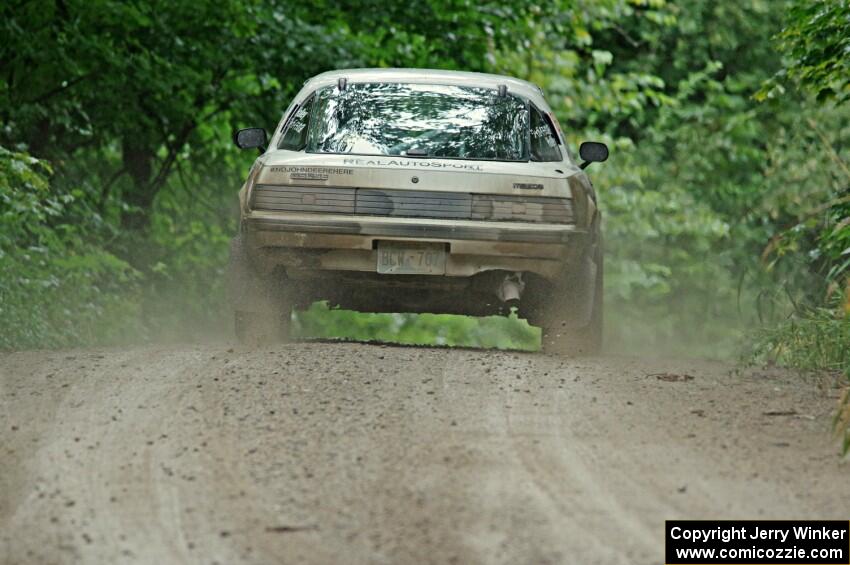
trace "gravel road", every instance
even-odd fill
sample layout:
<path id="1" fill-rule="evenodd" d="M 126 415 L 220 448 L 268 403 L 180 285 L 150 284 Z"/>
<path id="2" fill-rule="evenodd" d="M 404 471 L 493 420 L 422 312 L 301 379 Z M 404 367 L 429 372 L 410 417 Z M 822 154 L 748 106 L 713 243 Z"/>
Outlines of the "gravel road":
<path id="1" fill-rule="evenodd" d="M 507 563 L 656 564 L 663 561 L 663 520 L 681 518 L 846 518 L 850 503 L 849 468 L 840 464 L 829 426 L 837 391 L 772 369 L 735 373 L 727 366 L 707 362 L 610 358 L 564 359 L 537 354 L 326 343 L 301 343 L 250 350 L 218 345 L 0 354 L 0 562 L 10 564 L 75 563 L 260 563 Z"/>

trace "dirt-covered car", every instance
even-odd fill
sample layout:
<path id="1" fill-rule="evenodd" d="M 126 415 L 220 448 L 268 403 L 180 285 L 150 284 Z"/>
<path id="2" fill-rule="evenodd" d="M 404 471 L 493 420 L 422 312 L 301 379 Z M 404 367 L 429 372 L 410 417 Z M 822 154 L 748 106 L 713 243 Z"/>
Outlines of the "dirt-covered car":
<path id="1" fill-rule="evenodd" d="M 234 136 L 240 148 L 257 148 L 261 152 L 240 192 L 240 229 L 231 247 L 230 284 L 237 336 L 244 341 L 287 338 L 292 310 L 322 299 L 346 308 L 375 312 L 422 312 L 484 315 L 507 312 L 514 306 L 533 324 L 543 327 L 545 348 L 556 351 L 592 352 L 601 341 L 603 273 L 601 223 L 595 191 L 582 169 L 592 161 L 604 161 L 609 154 L 605 144 L 586 142 L 578 149 L 582 164 L 576 163 L 540 88 L 525 81 L 499 75 L 415 69 L 362 69 L 323 73 L 306 82 L 269 139 L 262 128 L 241 129 Z"/>

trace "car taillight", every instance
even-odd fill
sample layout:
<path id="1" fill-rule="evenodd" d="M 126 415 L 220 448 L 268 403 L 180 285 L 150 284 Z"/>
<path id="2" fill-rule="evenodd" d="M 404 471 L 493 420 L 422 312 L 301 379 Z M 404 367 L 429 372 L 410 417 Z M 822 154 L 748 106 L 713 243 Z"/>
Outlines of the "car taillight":
<path id="1" fill-rule="evenodd" d="M 473 194 L 472 205 L 472 219 L 499 221 L 515 221 L 557 223 L 571 223 L 573 219 L 572 203 L 570 199 L 552 197 L 512 196 Z"/>

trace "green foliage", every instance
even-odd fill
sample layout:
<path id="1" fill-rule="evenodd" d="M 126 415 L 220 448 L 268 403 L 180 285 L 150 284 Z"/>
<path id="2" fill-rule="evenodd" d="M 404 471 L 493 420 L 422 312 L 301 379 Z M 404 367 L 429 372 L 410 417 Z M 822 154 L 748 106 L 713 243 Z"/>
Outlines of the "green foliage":
<path id="1" fill-rule="evenodd" d="M 838 106 L 825 105 L 810 113 L 805 122 L 816 143 L 789 143 L 787 151 L 777 154 L 777 161 L 797 174 L 792 180 L 803 184 L 802 190 L 790 183 L 778 192 L 781 200 L 793 202 L 797 208 L 783 207 L 791 221 L 779 226 L 762 255 L 769 269 L 784 265 L 786 271 L 809 273 L 814 280 L 800 301 L 798 285 L 784 284 L 782 289 L 792 305 L 790 315 L 779 323 L 766 327 L 755 342 L 755 358 L 768 360 L 803 369 L 835 371 L 843 375 L 846 385 L 841 407 L 835 419 L 836 431 L 843 436 L 843 453 L 850 452 L 850 355 L 847 345 L 850 341 L 850 170 L 847 150 L 842 142 L 850 130 L 847 108 L 840 106 L 850 98 L 850 66 L 847 55 L 850 50 L 850 4 L 846 0 L 826 1 L 795 0 L 787 14 L 784 28 L 778 36 L 779 46 L 787 58 L 784 67 L 755 94 L 759 100 L 776 100 L 785 94 L 784 78 L 788 77 L 816 95 L 818 102 L 834 101 Z M 800 146 L 807 149 L 799 156 Z M 799 157 L 792 162 L 788 155 Z"/>
<path id="2" fill-rule="evenodd" d="M 850 3 L 846 0 L 797 0 L 789 10 L 784 28 L 778 35 L 779 46 L 789 61 L 773 80 L 760 93 L 761 97 L 781 95 L 784 91 L 780 81 L 786 76 L 815 92 L 819 101 L 832 100 L 843 102 L 850 100 L 850 24 Z"/>
<path id="3" fill-rule="evenodd" d="M 81 193 L 56 191 L 49 182 L 51 170 L 47 164 L 24 153 L 14 153 L 0 147 L 0 294 L 0 318 L 3 322 L 0 334 L 0 348 L 62 346 L 84 343 L 107 343 L 115 341 L 132 329 L 125 324 L 137 324 L 138 311 L 132 299 L 138 275 L 126 262 L 87 241 L 87 237 L 97 230 L 97 219 L 79 198 Z"/>
<path id="4" fill-rule="evenodd" d="M 540 349 L 540 330 L 513 315 L 506 317 L 497 316 L 476 318 L 466 316 L 423 314 L 363 314 L 345 310 L 329 309 L 326 303 L 316 303 L 308 310 L 297 313 L 293 336 L 302 338 L 347 339 L 361 341 L 374 341 L 416 345 L 456 346 L 463 347 L 509 349 L 535 351 Z"/>

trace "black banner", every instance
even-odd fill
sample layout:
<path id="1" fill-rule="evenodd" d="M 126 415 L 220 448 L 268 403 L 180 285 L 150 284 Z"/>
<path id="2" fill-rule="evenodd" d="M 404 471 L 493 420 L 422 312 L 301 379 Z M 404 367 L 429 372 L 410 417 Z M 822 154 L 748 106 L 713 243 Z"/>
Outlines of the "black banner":
<path id="1" fill-rule="evenodd" d="M 670 565 L 689 565 L 718 564 L 741 565 L 846 565 L 850 564 L 850 521 L 782 521 L 760 520 L 720 521 L 677 520 L 665 522 L 665 564 Z"/>

